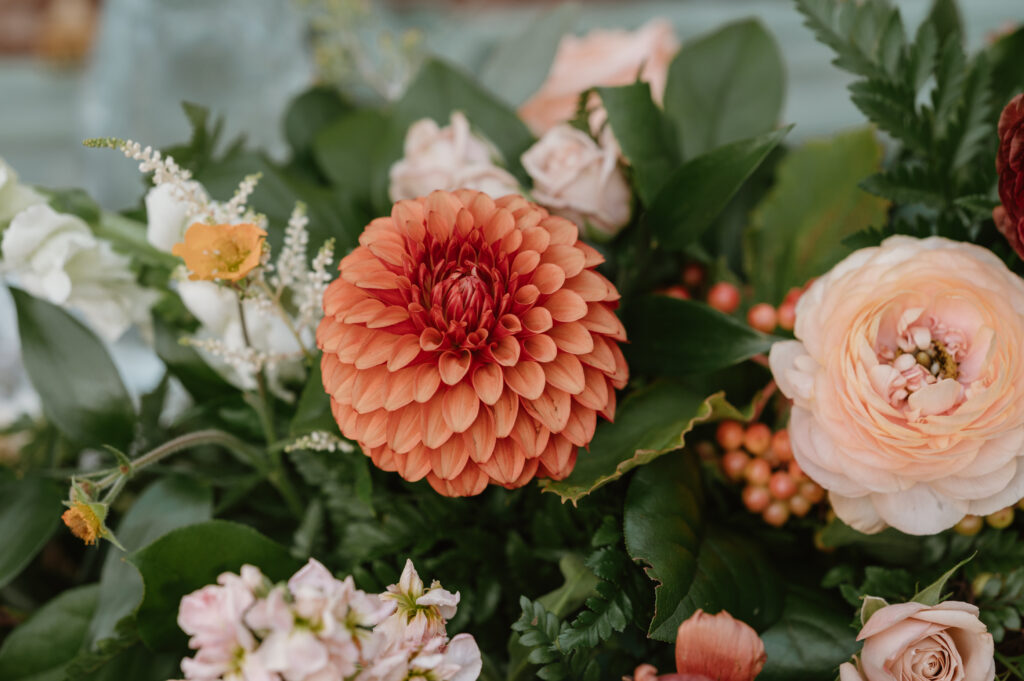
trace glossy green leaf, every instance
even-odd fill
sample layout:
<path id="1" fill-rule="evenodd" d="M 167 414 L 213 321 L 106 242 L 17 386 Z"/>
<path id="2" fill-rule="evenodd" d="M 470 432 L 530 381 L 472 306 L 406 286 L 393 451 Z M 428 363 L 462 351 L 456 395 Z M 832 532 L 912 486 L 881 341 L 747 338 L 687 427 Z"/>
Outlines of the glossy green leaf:
<path id="1" fill-rule="evenodd" d="M 660 295 L 652 295 L 632 301 L 623 310 L 623 319 L 630 342 L 622 348 L 633 373 L 672 376 L 710 372 L 727 367 L 767 351 L 776 339 L 753 329 L 748 325 L 701 302 L 682 300 Z"/>
<path id="2" fill-rule="evenodd" d="M 479 81 L 511 106 L 518 106 L 539 89 L 550 68 L 563 35 L 570 32 L 580 13 L 580 6 L 575 3 L 561 3 L 549 9 L 541 11 L 521 31 L 505 37 L 498 43 L 481 68 Z"/>
<path id="3" fill-rule="evenodd" d="M 519 160 L 521 155 L 534 141 L 533 136 L 514 110 L 478 84 L 467 74 L 439 60 L 432 59 L 425 62 L 399 102 L 395 106 L 396 119 L 403 136 L 409 125 L 421 118 L 432 118 L 442 125 L 447 125 L 452 111 L 462 111 L 472 125 L 500 150 L 509 169 L 522 179 L 526 177 Z"/>
<path id="4" fill-rule="evenodd" d="M 655 611 L 648 636 L 663 641 L 675 641 L 677 627 L 699 608 L 713 613 L 723 609 L 759 630 L 771 625 L 780 615 L 782 608 L 782 583 L 767 557 L 758 546 L 739 534 L 710 524 L 705 516 L 707 507 L 702 487 L 699 461 L 692 453 L 680 452 L 662 458 L 638 471 L 631 480 L 626 496 L 623 526 L 627 550 L 633 559 L 647 564 L 646 573 L 658 585 L 655 589 Z"/>
<path id="5" fill-rule="evenodd" d="M 846 607 L 821 593 L 794 589 L 786 595 L 782 615 L 774 625 L 760 634 L 768 656 L 764 667 L 757 681 L 817 681 L 836 678 L 838 666 L 849 659 L 857 651 L 856 631 L 850 627 L 850 617 Z"/>
<path id="6" fill-rule="evenodd" d="M 664 98 L 665 112 L 680 131 L 685 158 L 692 158 L 721 145 L 767 132 L 775 128 L 780 116 L 785 92 L 785 73 L 781 54 L 774 39 L 757 20 L 748 19 L 734 23 L 684 44 L 670 66 Z"/>
<path id="7" fill-rule="evenodd" d="M 586 565 L 583 558 L 578 553 L 567 553 L 559 560 L 559 568 L 565 580 L 562 586 L 538 599 L 545 609 L 559 617 L 564 617 L 580 608 L 593 593 L 600 580 Z"/>
<path id="8" fill-rule="evenodd" d="M 685 436 L 696 425 L 711 418 L 714 411 L 713 402 L 722 398 L 720 394 L 704 398 L 673 382 L 663 381 L 633 392 L 617 406 L 614 423 L 602 422 L 598 426 L 588 450 L 580 450 L 575 468 L 569 476 L 560 481 L 545 480 L 541 484 L 544 491 L 556 493 L 565 501 L 577 502 L 595 490 L 621 477 L 631 469 L 646 464 L 667 453 L 683 446 Z"/>
<path id="9" fill-rule="evenodd" d="M 677 150 L 676 131 L 659 107 L 653 102 L 649 85 L 642 81 L 625 86 L 597 88 L 604 106 L 608 113 L 608 120 L 623 153 L 633 170 L 636 189 L 641 200 L 649 205 L 670 176 L 681 164 L 681 159 Z"/>
<path id="10" fill-rule="evenodd" d="M 238 572 L 243 564 L 257 565 L 271 580 L 284 580 L 300 567 L 301 563 L 292 557 L 286 549 L 248 526 L 225 521 L 215 520 L 173 530 L 145 548 L 128 557 L 142 575 L 146 593 L 136 615 L 140 633 L 147 646 L 155 650 L 168 650 L 183 647 L 186 637 L 175 624 L 181 597 L 216 581 L 217 576 L 226 571 Z"/>
<path id="11" fill-rule="evenodd" d="M 24 623 L 11 632 L 0 649 L 0 678 L 4 681 L 64 681 L 64 669 L 82 647 L 86 637 L 89 622 L 97 603 L 99 592 L 98 584 L 65 591 L 38 610 Z"/>
<path id="12" fill-rule="evenodd" d="M 1024 58 L 1024 27 L 1020 27 L 1011 33 L 1002 37 L 988 48 L 988 53 L 992 69 L 992 81 L 995 100 L 997 107 L 1002 107 L 1014 96 L 1024 90 L 1024 72 L 1019 66 Z"/>
<path id="13" fill-rule="evenodd" d="M 791 287 L 804 285 L 809 278 L 823 274 L 850 251 L 841 243 L 847 237 L 869 227 L 885 224 L 889 202 L 862 190 L 858 184 L 879 169 L 883 151 L 871 128 L 863 128 L 822 140 L 811 141 L 787 155 L 778 165 L 776 185 L 753 212 L 746 245 L 747 272 L 753 284 L 756 300 L 778 304 Z"/>
<path id="14" fill-rule="evenodd" d="M 56 305 L 33 297 L 20 289 L 10 288 L 17 310 L 23 361 L 31 383 L 40 396 L 47 416 L 70 439 L 78 446 L 100 446 L 106 443 L 125 450 L 132 439 L 134 423 L 134 406 L 117 370 L 101 341 L 83 324 Z"/>
<path id="15" fill-rule="evenodd" d="M 760 136 L 724 145 L 686 162 L 669 177 L 650 205 L 646 217 L 657 243 L 667 249 L 682 250 L 694 242 L 709 227 L 748 178 L 789 131 L 789 127 Z"/>
<path id="16" fill-rule="evenodd" d="M 318 358 L 311 368 L 305 385 L 296 407 L 289 429 L 289 436 L 295 438 L 316 431 L 325 431 L 340 435 L 338 428 L 331 411 L 330 396 L 325 392 L 322 381 L 320 362 Z"/>
<path id="17" fill-rule="evenodd" d="M 210 519 L 212 515 L 212 493 L 209 487 L 192 478 L 174 476 L 162 478 L 150 485 L 134 503 L 118 524 L 115 533 L 127 552 L 136 551 L 150 544 L 171 530 Z M 89 640 L 94 643 L 112 635 L 119 620 L 134 611 L 143 598 L 143 583 L 141 575 L 128 561 L 125 553 L 111 545 L 105 558 L 100 578 L 100 602 L 89 628 Z"/>
<path id="18" fill-rule="evenodd" d="M 372 109 L 363 109 L 347 114 L 326 127 L 317 135 L 313 144 L 313 152 L 318 166 L 335 187 L 347 189 L 376 207 L 376 212 L 383 210 L 388 202 L 387 191 L 389 166 L 401 155 L 404 130 L 399 131 L 390 114 Z"/>
<path id="19" fill-rule="evenodd" d="M 284 123 L 285 136 L 294 153 L 298 156 L 303 156 L 310 152 L 316 135 L 331 123 L 351 111 L 351 107 L 341 96 L 337 88 L 321 85 L 317 85 L 302 93 L 292 100 L 285 114 Z"/>
<path id="20" fill-rule="evenodd" d="M 0 552 L 0 588 L 7 584 L 21 572 L 42 548 L 58 527 L 63 509 L 61 502 L 63 490 L 54 482 L 32 477 L 17 479 L 0 468 L 0 544 L 3 548 Z"/>
<path id="21" fill-rule="evenodd" d="M 921 603 L 928 606 L 934 606 L 942 601 L 946 590 L 946 583 L 965 565 L 973 559 L 975 554 L 973 554 L 955 565 L 930 584 L 916 593 L 912 599 L 913 602 Z"/>

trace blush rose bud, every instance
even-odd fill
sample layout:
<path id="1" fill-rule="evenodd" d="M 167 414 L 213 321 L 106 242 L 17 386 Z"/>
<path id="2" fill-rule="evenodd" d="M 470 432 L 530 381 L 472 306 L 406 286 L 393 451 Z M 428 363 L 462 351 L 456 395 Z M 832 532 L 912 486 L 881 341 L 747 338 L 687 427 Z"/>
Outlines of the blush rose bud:
<path id="1" fill-rule="evenodd" d="M 656 668 L 649 664 L 639 665 L 634 672 L 633 681 L 751 681 L 759 674 L 765 663 L 766 655 L 763 643 L 751 626 L 733 618 L 726 610 L 711 616 L 699 608 L 693 615 L 682 623 L 677 631 L 676 648 L 676 673 L 658 676 Z"/>

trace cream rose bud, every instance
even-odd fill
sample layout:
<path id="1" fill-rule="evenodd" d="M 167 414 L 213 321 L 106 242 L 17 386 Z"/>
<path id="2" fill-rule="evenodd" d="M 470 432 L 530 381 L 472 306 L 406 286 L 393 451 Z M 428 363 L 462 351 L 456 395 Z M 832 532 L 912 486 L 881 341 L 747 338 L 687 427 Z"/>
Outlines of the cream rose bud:
<path id="1" fill-rule="evenodd" d="M 0 157 L 0 231 L 8 223 L 21 211 L 33 205 L 45 203 L 45 197 L 29 187 L 19 183 L 17 173 Z"/>
<path id="2" fill-rule="evenodd" d="M 462 188 L 482 191 L 494 198 L 519 192 L 519 184 L 513 176 L 494 162 L 499 153 L 488 142 L 471 131 L 469 122 L 462 112 L 451 113 L 449 126 L 441 127 L 432 119 L 422 119 L 412 124 L 406 134 L 403 158 L 394 164 L 389 171 L 390 186 L 389 193 L 392 201 L 417 198 L 438 190 L 450 191 Z"/>
<path id="3" fill-rule="evenodd" d="M 632 206 L 632 193 L 619 165 L 617 145 L 600 146 L 589 134 L 564 123 L 551 129 L 522 156 L 522 164 L 534 182 L 533 199 L 553 213 L 572 220 L 583 229 L 590 225 L 592 236 L 612 237 L 630 221 Z"/>
<path id="4" fill-rule="evenodd" d="M 906 603 L 886 606 L 875 612 L 863 627 L 857 640 L 864 642 L 858 667 L 848 662 L 840 666 L 841 681 L 958 681 L 993 681 L 995 674 L 993 638 L 978 617 L 979 608 L 969 603 L 948 601 L 931 607 L 918 603 Z"/>
<path id="5" fill-rule="evenodd" d="M 819 279 L 802 295 L 796 309 L 795 341 L 776 343 L 770 353 L 770 367 L 781 391 L 794 402 L 788 431 L 794 456 L 803 470 L 829 491 L 833 508 L 842 520 L 861 532 L 874 533 L 889 525 L 909 534 L 933 534 L 951 527 L 967 514 L 985 515 L 1017 502 L 1024 494 L 1024 403 L 1019 393 L 1024 381 L 1024 282 L 986 248 L 937 237 L 923 239 L 893 236 L 877 247 L 856 251 Z"/>
<path id="6" fill-rule="evenodd" d="M 115 341 L 133 324 L 146 324 L 149 319 L 149 308 L 159 296 L 156 292 L 138 286 L 128 258 L 115 252 L 109 242 L 97 239 L 83 220 L 73 215 L 58 213 L 46 204 L 38 204 L 21 211 L 4 232 L 0 245 L 5 273 L 32 295 L 62 306 L 80 311 L 93 330 L 108 341 Z"/>

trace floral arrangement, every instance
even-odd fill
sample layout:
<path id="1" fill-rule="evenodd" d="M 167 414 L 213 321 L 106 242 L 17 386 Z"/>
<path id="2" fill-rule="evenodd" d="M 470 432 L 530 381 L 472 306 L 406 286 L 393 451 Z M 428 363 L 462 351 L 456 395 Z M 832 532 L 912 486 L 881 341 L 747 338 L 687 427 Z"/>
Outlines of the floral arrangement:
<path id="1" fill-rule="evenodd" d="M 28 187 L 0 163 L 0 268 L 16 308 L 20 360 L 0 362 L 0 679 L 103 679 L 225 681 L 591 681 L 617 677 L 641 681 L 986 681 L 1024 678 L 1024 545 L 1017 510 L 1024 509 L 1024 96 L 1022 28 L 967 54 L 957 5 L 937 0 L 913 34 L 887 1 L 794 0 L 807 26 L 853 77 L 849 93 L 871 126 L 798 142 L 781 119 L 785 74 L 777 43 L 757 20 L 742 21 L 682 43 L 666 23 L 556 37 L 568 9 L 548 10 L 472 75 L 424 55 L 414 34 L 366 46 L 373 11 L 357 2 L 306 3 L 322 82 L 292 101 L 283 124 L 292 153 L 284 163 L 219 139 L 220 121 L 187 104 L 192 140 L 161 151 L 116 137 L 85 142 L 134 161 L 150 185 L 135 208 L 114 214 L 79 191 Z M 136 375 L 138 355 L 160 366 L 152 381 Z M 423 583 L 412 561 L 449 585 Z M 513 93 L 525 74 L 533 93 Z"/>

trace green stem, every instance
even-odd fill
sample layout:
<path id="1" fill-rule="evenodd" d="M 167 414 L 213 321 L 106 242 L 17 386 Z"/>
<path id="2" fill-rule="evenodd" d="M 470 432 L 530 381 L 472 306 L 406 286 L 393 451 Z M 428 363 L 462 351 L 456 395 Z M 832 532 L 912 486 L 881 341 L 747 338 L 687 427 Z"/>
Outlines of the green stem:
<path id="1" fill-rule="evenodd" d="M 994 656 L 1006 669 L 1011 674 L 1016 678 L 1024 680 L 1024 675 L 1008 658 L 997 651 L 995 651 Z"/>

